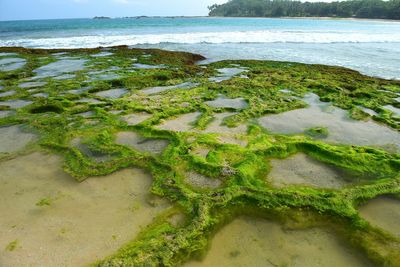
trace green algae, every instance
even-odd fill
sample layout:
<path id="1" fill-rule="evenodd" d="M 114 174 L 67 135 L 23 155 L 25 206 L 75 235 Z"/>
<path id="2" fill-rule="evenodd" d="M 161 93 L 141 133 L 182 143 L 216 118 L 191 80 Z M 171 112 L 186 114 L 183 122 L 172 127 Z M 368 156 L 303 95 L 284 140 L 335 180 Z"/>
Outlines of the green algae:
<path id="1" fill-rule="evenodd" d="M 113 47 L 106 54 L 100 49 L 48 50 L 13 48 L 0 48 L 0 51 L 17 53 L 28 62 L 19 70 L 0 73 L 0 78 L 6 87 L 15 90 L 17 94 L 6 97 L 8 101 L 23 99 L 34 102 L 31 106 L 17 108 L 17 113 L 0 119 L 0 126 L 23 123 L 35 129 L 40 137 L 36 145 L 65 157 L 64 170 L 81 182 L 89 177 L 107 175 L 128 167 L 138 167 L 146 170 L 154 177 L 151 192 L 174 203 L 176 210 L 162 214 L 133 240 L 112 255 L 93 265 L 98 266 L 176 266 L 205 253 L 214 234 L 225 225 L 240 215 L 267 217 L 286 224 L 295 222 L 300 229 L 315 226 L 328 228 L 338 234 L 348 244 L 378 266 L 400 266 L 400 239 L 371 225 L 358 214 L 358 206 L 378 196 L 390 194 L 400 194 L 400 155 L 374 147 L 324 142 L 324 137 L 329 135 L 324 128 L 313 128 L 296 135 L 282 135 L 269 132 L 258 125 L 256 118 L 303 108 L 309 104 L 301 100 L 308 93 L 315 93 L 320 99 L 346 111 L 352 118 L 382 124 L 398 133 L 400 129 L 400 122 L 397 116 L 384 108 L 388 106 L 399 107 L 395 97 L 400 91 L 400 82 L 364 76 L 354 71 L 338 67 L 267 61 L 222 61 L 201 67 L 194 63 L 204 57 L 187 53 Z M 304 185 L 275 188 L 265 179 L 271 171 L 271 160 L 287 158 L 302 152 L 314 160 L 354 174 L 348 177 L 349 184 L 344 187 L 320 188 Z M 17 85 L 36 75 L 34 70 L 61 59 L 66 56 L 86 60 L 85 68 L 74 71 L 76 79 L 57 80 L 43 76 L 43 86 L 37 88 L 37 93 L 49 93 L 48 99 L 36 99 Z M 150 153 L 126 142 L 116 143 L 120 132 L 130 132 L 147 140 L 165 140 L 169 144 L 158 153 Z M 238 111 L 234 106 L 210 106 L 206 103 L 217 100 L 221 94 L 228 99 L 240 99 L 248 104 Z M 246 70 L 246 78 L 230 75 L 215 81 L 218 70 L 231 68 L 233 63 Z M 149 95 L 141 93 L 142 89 L 182 84 L 189 80 L 196 86 L 189 88 L 176 88 Z M 114 67 L 119 78 L 108 80 L 88 80 L 91 71 L 109 70 Z M 124 87 L 127 93 L 123 98 L 105 98 L 97 93 Z M 170 217 L 183 213 L 184 221 L 178 224 L 171 223 Z M 372 116 L 365 114 L 363 108 L 377 112 Z M 76 95 L 68 92 L 90 87 Z M 104 156 L 105 160 L 96 160 L 96 156 Z M 88 117 L 78 115 L 91 111 Z M 144 65 L 154 67 L 148 68 L 137 68 Z M 365 177 L 362 181 L 355 178 L 360 176 Z M 53 55 L 62 52 L 67 54 Z"/>
<path id="2" fill-rule="evenodd" d="M 319 138 L 323 139 L 328 137 L 329 133 L 329 130 L 325 127 L 315 127 L 313 128 L 307 129 L 305 132 L 305 134 L 315 138 Z"/>
<path id="3" fill-rule="evenodd" d="M 10 252 L 14 251 L 18 246 L 18 242 L 19 244 L 18 240 L 13 240 L 15 241 L 10 242 L 6 247 L 5 249 Z"/>

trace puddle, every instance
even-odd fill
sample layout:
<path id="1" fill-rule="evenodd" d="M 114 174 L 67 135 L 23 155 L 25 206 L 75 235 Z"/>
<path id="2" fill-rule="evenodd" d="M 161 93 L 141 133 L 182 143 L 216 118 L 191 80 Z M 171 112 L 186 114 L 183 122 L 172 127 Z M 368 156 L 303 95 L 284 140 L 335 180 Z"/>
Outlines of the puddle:
<path id="1" fill-rule="evenodd" d="M 132 148 L 141 152 L 147 152 L 155 154 L 161 154 L 165 149 L 168 145 L 170 143 L 166 140 L 160 139 L 153 139 L 145 138 L 134 132 L 119 132 L 116 136 L 115 142 L 118 144 L 127 146 Z"/>
<path id="2" fill-rule="evenodd" d="M 104 74 L 96 75 L 96 76 L 91 78 L 90 81 L 98 81 L 113 80 L 121 78 L 122 77 L 118 74 L 112 73 L 107 73 L 109 74 Z"/>
<path id="3" fill-rule="evenodd" d="M 218 108 L 226 108 L 239 109 L 244 109 L 248 107 L 248 105 L 245 99 L 243 98 L 234 98 L 236 99 L 225 98 L 225 97 L 220 95 L 219 97 L 214 100 L 210 101 L 207 101 L 204 103 L 211 107 Z"/>
<path id="4" fill-rule="evenodd" d="M 111 89 L 109 90 L 103 91 L 96 93 L 97 96 L 107 98 L 115 99 L 120 98 L 129 92 L 128 91 L 127 89 Z"/>
<path id="5" fill-rule="evenodd" d="M 22 108 L 33 103 L 32 101 L 26 100 L 22 100 L 16 99 L 18 100 L 12 100 L 4 101 L 0 102 L 0 106 L 1 105 L 9 106 L 11 109 L 15 109 Z"/>
<path id="6" fill-rule="evenodd" d="M 105 103 L 96 99 L 90 98 L 83 98 L 74 102 L 79 103 L 83 103 L 96 104 Z"/>
<path id="7" fill-rule="evenodd" d="M 68 93 L 75 94 L 82 94 L 86 92 L 92 88 L 90 87 L 83 87 L 85 88 L 71 90 L 67 91 Z"/>
<path id="8" fill-rule="evenodd" d="M 21 126 L 17 125 L 12 126 L 0 127 L 0 153 L 10 153 L 15 152 L 21 150 L 27 145 L 32 142 L 36 139 L 36 135 L 22 131 Z"/>
<path id="9" fill-rule="evenodd" d="M 199 112 L 192 112 L 194 113 L 190 113 L 182 115 L 170 120 L 166 120 L 161 123 L 157 128 L 164 130 L 180 132 L 187 132 L 192 130 L 194 126 L 190 124 L 196 121 L 196 119 L 202 114 Z"/>
<path id="10" fill-rule="evenodd" d="M 38 75 L 34 79 L 50 77 L 59 76 L 65 73 L 80 71 L 84 69 L 85 67 L 85 63 L 88 61 L 84 59 L 63 59 L 43 66 L 33 71 Z"/>
<path id="11" fill-rule="evenodd" d="M 8 117 L 14 114 L 12 113 L 14 112 L 7 110 L 0 110 L 0 118 L 3 118 Z"/>
<path id="12" fill-rule="evenodd" d="M 118 67 L 111 67 L 110 69 L 104 70 L 88 72 L 89 77 L 90 77 L 89 81 L 100 81 L 113 80 L 121 78 L 121 77 L 119 74 L 111 72 L 107 73 L 109 71 L 113 71 L 120 70 L 120 68 Z"/>
<path id="13" fill-rule="evenodd" d="M 85 156 L 89 158 L 93 161 L 97 163 L 101 163 L 106 162 L 112 160 L 112 156 L 111 155 L 96 151 L 91 150 L 88 145 L 84 144 L 81 142 L 81 138 L 76 138 L 71 141 L 71 146 L 75 147 L 76 148 Z"/>
<path id="14" fill-rule="evenodd" d="M 39 93 L 31 95 L 34 97 L 37 97 L 48 98 L 49 94 L 47 93 Z"/>
<path id="15" fill-rule="evenodd" d="M 109 52 L 101 52 L 96 54 L 90 55 L 93 57 L 105 57 L 113 55 L 113 53 Z"/>
<path id="16" fill-rule="evenodd" d="M 378 113 L 371 109 L 361 106 L 357 106 L 357 107 L 367 114 L 371 116 L 377 116 L 378 114 Z"/>
<path id="17" fill-rule="evenodd" d="M 384 108 L 392 112 L 394 112 L 392 113 L 396 116 L 400 116 L 400 109 L 395 107 L 391 105 L 386 105 L 382 107 Z"/>
<path id="18" fill-rule="evenodd" d="M 58 76 L 52 78 L 55 80 L 64 80 L 75 79 L 76 77 L 76 75 L 72 74 L 65 74 Z"/>
<path id="19" fill-rule="evenodd" d="M 154 87 L 146 89 L 140 90 L 140 92 L 147 95 L 154 94 L 155 94 L 169 90 L 176 89 L 190 89 L 198 86 L 200 84 L 198 83 L 187 82 L 176 85 L 170 86 L 166 86 Z"/>
<path id="20" fill-rule="evenodd" d="M 368 221 L 374 226 L 381 228 L 400 238 L 400 200 L 383 196 L 371 200 L 364 205 L 360 207 L 359 211 L 361 216 Z"/>
<path id="21" fill-rule="evenodd" d="M 282 89 L 280 90 L 279 91 L 279 92 L 286 93 L 292 93 L 292 90 L 288 89 Z"/>
<path id="22" fill-rule="evenodd" d="M 364 267 L 365 266 L 371 266 L 362 256 L 346 246 L 332 233 L 322 229 L 316 228 L 304 230 L 297 230 L 285 231 L 279 224 L 265 220 L 240 217 L 220 230 L 214 237 L 212 241 L 210 250 L 207 254 L 202 262 L 192 261 L 184 265 L 185 267 L 206 266 L 217 266 L 221 267 L 242 266 L 269 266 L 273 267 L 280 266 L 314 267 L 319 266 L 333 267 L 342 266 Z"/>
<path id="23" fill-rule="evenodd" d="M 0 60 L 0 71 L 11 71 L 16 70 L 23 67 L 26 63 L 26 60 L 22 58 L 3 58 L 1 59 Z"/>
<path id="24" fill-rule="evenodd" d="M 11 56 L 17 56 L 18 54 L 17 53 L 7 52 L 0 52 L 0 57 Z"/>
<path id="25" fill-rule="evenodd" d="M 214 82 L 220 82 L 231 79 L 233 77 L 237 75 L 247 71 L 246 69 L 240 68 L 222 68 L 216 70 L 220 73 L 215 77 L 213 77 L 209 78 L 209 81 Z"/>
<path id="26" fill-rule="evenodd" d="M 56 57 L 58 57 L 63 56 L 69 54 L 66 52 L 60 52 L 56 53 L 51 54 Z"/>
<path id="27" fill-rule="evenodd" d="M 247 146 L 247 142 L 236 138 L 236 134 L 243 134 L 247 132 L 247 125 L 243 124 L 237 127 L 230 128 L 222 124 L 224 118 L 236 114 L 227 112 L 223 113 L 218 113 L 214 115 L 215 119 L 208 125 L 206 129 L 201 131 L 194 129 L 192 124 L 196 121 L 201 114 L 200 112 L 195 112 L 191 113 L 185 114 L 172 119 L 162 121 L 162 123 L 156 128 L 163 130 L 173 131 L 178 132 L 194 132 L 213 133 L 217 133 L 222 134 L 217 138 L 223 143 L 227 143 L 238 144 L 243 146 Z"/>
<path id="28" fill-rule="evenodd" d="M 13 91 L 8 91 L 1 93 L 0 94 L 0 99 L 2 97 L 6 97 L 14 95 L 16 92 L 17 91 L 11 90 Z"/>
<path id="29" fill-rule="evenodd" d="M 109 110 L 108 112 L 114 115 L 117 115 L 125 111 L 123 110 Z"/>
<path id="30" fill-rule="evenodd" d="M 194 188 L 209 189 L 214 189 L 220 187 L 222 183 L 220 180 L 207 177 L 203 175 L 196 172 L 191 171 L 185 173 L 185 182 L 194 187 Z"/>
<path id="31" fill-rule="evenodd" d="M 0 163 L 1 174 L 0 179 L 0 213 L 8 216 L 0 216 L 0 261 L 2 266 L 85 266 L 116 252 L 119 248 L 131 240 L 163 210 L 170 206 L 164 202 L 159 202 L 152 205 L 148 203 L 150 186 L 152 181 L 151 176 L 138 169 L 125 169 L 104 177 L 94 177 L 79 183 L 63 171 L 61 159 L 53 155 L 36 153 Z M 14 251 L 8 251 L 4 249 L 10 242 L 17 240 L 17 245 Z"/>
<path id="32" fill-rule="evenodd" d="M 18 85 L 20 86 L 18 87 L 23 88 L 31 88 L 40 87 L 48 84 L 46 83 L 48 82 L 26 82 Z"/>
<path id="33" fill-rule="evenodd" d="M 222 125 L 225 118 L 235 115 L 237 113 L 229 112 L 225 112 L 221 113 L 218 113 L 214 114 L 214 119 L 207 127 L 203 132 L 209 133 L 213 133 L 234 134 L 245 134 L 247 131 L 247 126 L 246 124 L 242 124 L 236 127 L 231 128 L 224 125 Z"/>
<path id="34" fill-rule="evenodd" d="M 191 154 L 205 158 L 206 158 L 208 154 L 210 151 L 210 149 L 209 148 L 201 147 L 197 147 L 191 151 Z"/>
<path id="35" fill-rule="evenodd" d="M 272 132 L 286 134 L 297 134 L 302 133 L 307 129 L 317 127 L 327 127 L 329 134 L 326 140 L 339 143 L 358 145 L 381 145 L 394 144 L 400 151 L 400 133 L 385 126 L 376 123 L 371 120 L 367 121 L 359 121 L 349 118 L 347 111 L 331 106 L 327 103 L 320 102 L 317 95 L 309 94 L 304 100 L 310 104 L 309 108 L 298 109 L 278 114 L 265 116 L 259 119 L 260 125 Z"/>
<path id="36" fill-rule="evenodd" d="M 96 114 L 92 111 L 86 111 L 88 112 L 84 112 L 75 114 L 77 116 L 86 117 L 84 118 L 92 117 Z"/>
<path id="37" fill-rule="evenodd" d="M 152 115 L 147 113 L 136 113 L 134 114 L 130 114 L 122 116 L 122 119 L 129 125 L 136 125 L 152 117 Z"/>
<path id="38" fill-rule="evenodd" d="M 323 163 L 313 159 L 305 154 L 299 153 L 281 161 L 280 159 L 271 159 L 271 171 L 268 175 L 273 185 L 277 187 L 282 187 L 290 185 L 304 185 L 322 188 L 329 188 L 338 189 L 348 184 L 343 178 L 343 173 L 336 169 Z"/>
<path id="39" fill-rule="evenodd" d="M 163 69 L 167 67 L 166 65 L 152 65 L 136 63 L 132 65 L 134 66 L 132 67 L 139 69 Z"/>

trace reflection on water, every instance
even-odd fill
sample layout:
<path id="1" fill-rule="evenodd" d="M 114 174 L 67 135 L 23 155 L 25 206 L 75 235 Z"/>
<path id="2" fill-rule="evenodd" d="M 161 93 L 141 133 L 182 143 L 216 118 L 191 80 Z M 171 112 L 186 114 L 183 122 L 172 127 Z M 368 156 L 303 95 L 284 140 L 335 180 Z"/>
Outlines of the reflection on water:
<path id="1" fill-rule="evenodd" d="M 329 134 L 326 140 L 339 143 L 361 145 L 381 145 L 394 144 L 400 151 L 400 133 L 385 126 L 376 123 L 372 121 L 360 121 L 354 120 L 348 117 L 347 111 L 331 106 L 330 104 L 321 102 L 315 94 L 308 94 L 304 100 L 310 107 L 286 112 L 279 114 L 266 116 L 259 119 L 259 123 L 264 127 L 272 132 L 286 134 L 303 133 L 307 128 L 320 127 L 324 127 L 328 128 Z"/>
<path id="2" fill-rule="evenodd" d="M 26 60 L 22 58 L 4 58 L 0 59 L 0 71 L 13 71 L 23 67 L 26 63 Z"/>
<path id="3" fill-rule="evenodd" d="M 113 53 L 104 51 L 105 52 L 101 52 L 96 54 L 90 55 L 93 57 L 107 57 L 113 55 Z"/>
<path id="4" fill-rule="evenodd" d="M 391 105 L 385 105 L 384 108 L 394 113 L 395 116 L 400 116 L 400 109 L 395 107 Z"/>
<path id="5" fill-rule="evenodd" d="M 66 73 L 79 71 L 83 70 L 87 61 L 88 60 L 82 59 L 64 59 L 57 61 L 40 67 L 34 70 L 34 72 L 38 75 L 34 78 L 36 79 L 50 77 L 58 76 L 63 74 Z"/>
<path id="6" fill-rule="evenodd" d="M 8 91 L 1 93 L 0 94 L 0 98 L 5 97 L 11 96 L 15 94 L 17 92 L 14 90 L 10 90 L 12 91 Z"/>
<path id="7" fill-rule="evenodd" d="M 163 69 L 167 67 L 164 65 L 150 65 L 146 64 L 137 63 L 133 64 L 133 67 L 139 69 Z"/>
<path id="8" fill-rule="evenodd" d="M 39 87 L 43 86 L 47 84 L 47 82 L 27 82 L 19 84 L 19 87 L 22 88 L 32 88 Z"/>

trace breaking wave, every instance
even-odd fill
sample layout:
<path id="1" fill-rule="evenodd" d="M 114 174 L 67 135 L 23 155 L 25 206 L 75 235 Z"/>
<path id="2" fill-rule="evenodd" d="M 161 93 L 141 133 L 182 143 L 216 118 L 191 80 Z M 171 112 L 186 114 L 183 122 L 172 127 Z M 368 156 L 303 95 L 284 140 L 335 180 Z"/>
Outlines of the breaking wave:
<path id="1" fill-rule="evenodd" d="M 28 38 L 6 39 L 0 40 L 0 46 L 17 46 L 43 48 L 88 48 L 102 46 L 129 45 L 152 45 L 166 43 L 189 44 L 207 43 L 211 44 L 234 43 L 318 43 L 322 44 L 327 43 L 400 43 L 400 33 L 378 33 L 342 32 L 294 31 L 278 31 L 264 30 L 262 31 L 237 31 L 215 32 L 173 33 L 151 34 L 140 34 L 108 35 L 104 34 L 98 35 L 78 36 L 45 38 Z"/>

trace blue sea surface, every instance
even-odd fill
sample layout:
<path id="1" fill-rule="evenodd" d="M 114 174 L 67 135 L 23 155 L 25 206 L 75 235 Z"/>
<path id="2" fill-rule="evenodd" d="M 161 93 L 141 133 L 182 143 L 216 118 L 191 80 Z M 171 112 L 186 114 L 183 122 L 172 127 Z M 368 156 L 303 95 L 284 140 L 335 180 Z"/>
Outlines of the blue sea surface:
<path id="1" fill-rule="evenodd" d="M 40 48 L 73 48 L 124 45 L 146 48 L 157 48 L 186 51 L 203 54 L 210 61 L 226 59 L 265 59 L 345 66 L 369 75 L 389 78 L 400 79 L 400 22 L 392 21 L 364 20 L 314 19 L 231 18 L 187 17 L 145 18 L 127 18 L 99 20 L 89 19 L 40 20 L 28 21 L 0 21 L 0 46 L 18 46 Z"/>

